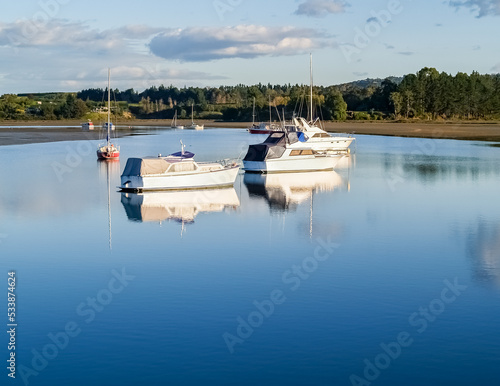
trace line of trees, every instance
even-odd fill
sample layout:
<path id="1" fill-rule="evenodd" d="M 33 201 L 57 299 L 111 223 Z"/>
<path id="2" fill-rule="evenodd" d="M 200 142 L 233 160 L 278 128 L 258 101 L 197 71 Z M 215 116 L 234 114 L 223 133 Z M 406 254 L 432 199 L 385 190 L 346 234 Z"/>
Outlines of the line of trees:
<path id="1" fill-rule="evenodd" d="M 336 86 L 315 86 L 313 102 L 316 109 L 314 114 L 326 120 L 373 119 L 500 119 L 500 75 L 482 75 L 476 72 L 469 75 L 464 73 L 452 75 L 427 67 L 414 74 L 409 74 L 403 77 L 359 81 Z M 139 93 L 133 89 L 122 91 L 116 89 L 111 92 L 116 103 L 112 112 L 118 116 L 171 119 L 176 111 L 180 119 L 190 117 L 192 105 L 197 118 L 207 118 L 240 121 L 252 120 L 254 102 L 258 120 L 269 120 L 269 105 L 272 106 L 273 119 L 277 120 L 277 113 L 289 120 L 295 114 L 307 116 L 309 96 L 309 85 L 282 85 L 260 84 L 249 86 L 240 84 L 235 86 L 208 87 L 204 88 L 195 87 L 153 86 Z M 107 89 L 87 89 L 76 93 L 5 95 L 0 98 L 0 119 L 81 119 L 105 109 Z"/>

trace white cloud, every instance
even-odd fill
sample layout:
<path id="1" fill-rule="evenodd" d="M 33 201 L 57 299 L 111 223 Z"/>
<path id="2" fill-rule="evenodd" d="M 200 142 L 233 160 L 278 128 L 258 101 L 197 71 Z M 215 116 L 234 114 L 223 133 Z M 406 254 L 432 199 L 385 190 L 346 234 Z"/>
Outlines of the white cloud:
<path id="1" fill-rule="evenodd" d="M 0 23 L 0 71 L 2 78 L 0 94 L 7 92 L 59 91 L 74 91 L 85 88 L 105 86 L 107 67 L 111 67 L 113 87 L 143 89 L 155 84 L 169 84 L 176 82 L 182 84 L 205 83 L 211 80 L 225 79 L 225 77 L 200 70 L 196 71 L 185 67 L 179 68 L 172 65 L 167 67 L 162 59 L 151 54 L 147 45 L 153 34 L 166 30 L 135 25 L 101 31 L 89 27 L 82 23 L 54 19 L 31 30 L 33 23 L 25 20 L 9 23 Z"/>
<path id="2" fill-rule="evenodd" d="M 300 4 L 295 12 L 296 15 L 303 15 L 311 17 L 324 17 L 329 14 L 336 14 L 345 12 L 345 8 L 349 6 L 349 4 L 343 1 L 335 0 L 306 0 L 304 3 Z"/>
<path id="3" fill-rule="evenodd" d="M 228 58 L 253 58 L 261 56 L 284 56 L 301 54 L 315 48 L 334 44 L 327 41 L 327 37 L 311 29 L 291 27 L 269 27 L 254 25 L 240 25 L 232 27 L 217 28 L 209 27 L 198 27 L 170 30 L 159 34 L 152 39 L 149 46 L 153 54 L 166 59 L 196 62 L 201 61 L 207 61 Z"/>
<path id="4" fill-rule="evenodd" d="M 491 68 L 491 71 L 494 73 L 500 73 L 500 63 L 497 64 Z"/>
<path id="5" fill-rule="evenodd" d="M 152 28 L 139 25 L 128 26 L 117 29 L 113 29 L 100 31 L 89 27 L 83 23 L 79 22 L 70 22 L 59 19 L 52 19 L 42 23 L 37 23 L 25 19 L 10 23 L 0 23 L 0 46 L 11 47 L 17 49 L 32 47 L 47 49 L 53 48 L 58 49 L 63 48 L 69 50 L 87 50 L 87 52 L 100 52 L 111 51 L 121 49 L 133 40 L 145 40 L 164 29 Z"/>
<path id="6" fill-rule="evenodd" d="M 450 6 L 458 8 L 464 7 L 473 9 L 472 11 L 477 12 L 477 17 L 480 18 L 486 16 L 496 16 L 500 15 L 500 0 L 473 0 L 455 1 L 453 0 L 449 2 Z"/>

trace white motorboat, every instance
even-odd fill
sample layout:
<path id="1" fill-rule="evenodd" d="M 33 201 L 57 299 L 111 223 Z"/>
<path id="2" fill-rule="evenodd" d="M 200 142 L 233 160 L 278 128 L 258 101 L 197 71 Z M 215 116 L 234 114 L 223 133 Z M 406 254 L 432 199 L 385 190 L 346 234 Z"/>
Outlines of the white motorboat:
<path id="1" fill-rule="evenodd" d="M 94 125 L 93 123 L 89 118 L 88 122 L 82 123 L 82 130 L 87 131 L 95 130 L 94 129 Z"/>
<path id="2" fill-rule="evenodd" d="M 156 157 L 132 158 L 128 159 L 124 170 L 121 176 L 121 184 L 120 189 L 124 191 L 141 192 L 146 191 L 203 189 L 208 188 L 233 186 L 240 167 L 236 162 L 229 161 L 211 162 L 195 162 L 193 153 L 182 150 L 181 152 L 175 153 L 165 157 L 160 156 Z"/>
<path id="3" fill-rule="evenodd" d="M 329 152 L 333 153 L 342 152 L 349 152 L 349 146 L 355 139 L 354 137 L 336 136 L 331 135 L 316 124 L 317 120 L 310 125 L 304 118 L 300 117 L 298 118 L 293 118 L 294 124 L 298 131 L 304 132 L 309 137 L 308 142 L 311 146 L 311 147 L 319 152 Z"/>
<path id="4" fill-rule="evenodd" d="M 332 170 L 338 162 L 345 155 L 341 154 L 330 154 L 320 153 L 312 148 L 308 143 L 307 137 L 302 132 L 273 132 L 262 144 L 250 145 L 243 162 L 245 172 L 264 173 L 313 171 Z"/>

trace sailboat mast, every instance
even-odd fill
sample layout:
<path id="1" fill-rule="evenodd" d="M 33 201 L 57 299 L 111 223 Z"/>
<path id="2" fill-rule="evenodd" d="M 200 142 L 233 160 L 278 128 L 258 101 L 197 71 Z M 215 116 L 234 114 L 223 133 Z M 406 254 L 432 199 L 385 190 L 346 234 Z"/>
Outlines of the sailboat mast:
<path id="1" fill-rule="evenodd" d="M 255 96 L 253 99 L 253 109 L 252 118 L 253 116 L 252 126 L 256 125 L 255 124 Z"/>
<path id="2" fill-rule="evenodd" d="M 312 56 L 312 52 L 310 55 L 310 117 L 311 123 L 313 120 L 313 81 Z"/>
<path id="3" fill-rule="evenodd" d="M 111 100 L 110 85 L 110 68 L 108 68 L 108 105 L 107 130 L 107 142 L 108 148 L 110 145 L 110 104 Z"/>
<path id="4" fill-rule="evenodd" d="M 271 96 L 269 96 L 269 128 L 271 128 L 272 121 L 272 117 L 271 100 Z"/>

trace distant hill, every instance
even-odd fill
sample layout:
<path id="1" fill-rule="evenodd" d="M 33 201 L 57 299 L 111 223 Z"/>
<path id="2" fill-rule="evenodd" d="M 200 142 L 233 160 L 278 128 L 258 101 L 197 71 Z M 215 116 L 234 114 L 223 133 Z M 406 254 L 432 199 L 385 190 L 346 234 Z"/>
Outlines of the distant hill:
<path id="1" fill-rule="evenodd" d="M 366 78 L 368 79 L 354 81 L 337 85 L 341 89 L 347 89 L 355 87 L 356 88 L 365 88 L 372 87 L 376 88 L 381 86 L 382 82 L 387 79 L 398 85 L 403 81 L 403 77 L 391 76 L 383 79 L 381 78 Z"/>

